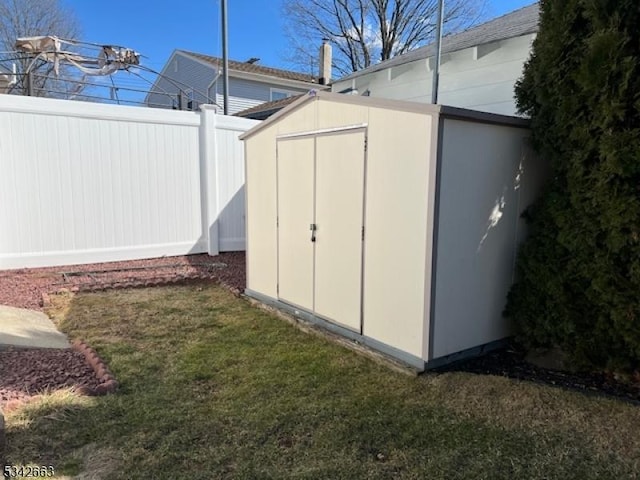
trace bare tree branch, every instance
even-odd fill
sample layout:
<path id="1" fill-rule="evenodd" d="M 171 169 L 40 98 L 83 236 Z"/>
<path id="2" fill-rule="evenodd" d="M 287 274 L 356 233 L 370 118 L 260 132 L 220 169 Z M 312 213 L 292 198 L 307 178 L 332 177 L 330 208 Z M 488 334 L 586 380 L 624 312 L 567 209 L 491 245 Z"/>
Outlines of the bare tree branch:
<path id="1" fill-rule="evenodd" d="M 62 5 L 59 0 L 0 0 L 0 49 L 4 51 L 13 51 L 16 39 L 20 37 L 53 35 L 63 38 L 76 39 L 80 34 L 79 24 L 73 13 Z M 32 68 L 33 76 L 34 95 L 57 97 L 61 94 L 48 94 L 50 90 L 65 91 L 73 87 L 73 81 L 77 74 L 64 66 L 60 67 L 60 74 L 57 78 L 53 73 L 53 64 L 37 60 Z M 13 93 L 26 94 L 28 85 L 24 74 L 34 58 L 21 54 L 15 59 L 10 57 L 1 64 L 6 70 L 11 71 L 12 64 L 16 64 L 18 84 L 13 88 Z"/>
<path id="2" fill-rule="evenodd" d="M 434 39 L 438 0 L 283 0 L 283 13 L 285 20 L 285 31 L 290 40 L 291 49 L 288 57 L 289 63 L 309 69 L 309 73 L 317 74 L 317 52 L 323 38 L 329 39 L 334 46 L 333 69 L 336 74 L 348 74 L 430 43 Z M 444 24 L 446 34 L 467 28 L 480 20 L 486 0 L 446 0 Z"/>

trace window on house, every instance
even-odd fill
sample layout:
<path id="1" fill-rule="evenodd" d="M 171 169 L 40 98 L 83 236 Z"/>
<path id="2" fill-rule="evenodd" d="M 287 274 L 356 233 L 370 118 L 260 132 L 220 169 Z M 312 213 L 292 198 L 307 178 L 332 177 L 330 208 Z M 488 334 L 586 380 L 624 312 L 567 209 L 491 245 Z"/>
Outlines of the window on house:
<path id="1" fill-rule="evenodd" d="M 282 99 L 290 97 L 296 94 L 295 92 L 277 89 L 271 89 L 271 101 L 281 100 Z"/>

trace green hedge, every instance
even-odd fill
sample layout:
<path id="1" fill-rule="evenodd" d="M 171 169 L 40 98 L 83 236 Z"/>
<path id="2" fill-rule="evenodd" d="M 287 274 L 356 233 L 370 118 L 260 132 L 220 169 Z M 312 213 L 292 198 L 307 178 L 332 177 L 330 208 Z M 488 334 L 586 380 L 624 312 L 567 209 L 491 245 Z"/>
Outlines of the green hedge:
<path id="1" fill-rule="evenodd" d="M 519 338 L 529 346 L 561 346 L 580 367 L 631 370 L 640 369 L 640 1 L 634 0 L 542 0 L 540 31 L 534 43 L 532 55 L 515 90 L 520 112 L 531 117 L 534 143 L 541 157 L 551 162 L 552 176 L 540 201 L 528 212 L 531 222 L 531 235 L 520 251 L 518 262 L 518 280 L 510 292 L 506 315 L 515 321 Z"/>

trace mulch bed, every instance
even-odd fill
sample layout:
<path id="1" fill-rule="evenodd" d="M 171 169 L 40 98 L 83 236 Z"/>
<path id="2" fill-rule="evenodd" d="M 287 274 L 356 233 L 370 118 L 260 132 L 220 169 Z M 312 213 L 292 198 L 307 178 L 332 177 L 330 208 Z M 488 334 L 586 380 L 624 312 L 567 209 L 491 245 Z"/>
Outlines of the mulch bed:
<path id="1" fill-rule="evenodd" d="M 197 279 L 210 279 L 218 281 L 242 293 L 245 287 L 245 252 L 226 252 L 214 257 L 204 254 L 96 264 L 56 267 L 0 271 L 0 304 L 9 306 L 39 310 L 43 308 L 42 295 L 63 289 L 78 290 L 86 290 L 99 289 L 106 286 L 114 288 L 121 287 L 153 285 Z"/>
<path id="2" fill-rule="evenodd" d="M 524 352 L 516 346 L 511 347 L 491 352 L 481 357 L 465 360 L 437 369 L 437 372 L 459 371 L 477 374 L 501 376 L 519 380 L 531 381 L 536 383 L 579 391 L 583 393 L 609 396 L 640 405 L 640 383 L 635 384 L 618 381 L 612 374 L 596 373 L 577 373 L 548 369 L 536 366 L 526 361 Z"/>
<path id="3" fill-rule="evenodd" d="M 18 349 L 8 348 L 0 350 L 0 410 L 6 410 L 25 401 L 34 396 L 48 391 L 52 391 L 70 387 L 96 389 L 100 383 L 93 369 L 88 363 L 82 353 L 71 349 Z"/>
<path id="4" fill-rule="evenodd" d="M 85 265 L 0 271 L 0 304 L 37 310 L 42 310 L 48 294 L 65 289 L 73 291 L 91 291 L 112 288 L 142 287 L 206 280 L 219 282 L 237 294 L 245 290 L 245 252 L 228 252 L 212 258 L 205 254 Z M 0 349 L 0 411 L 10 409 L 42 393 L 72 386 L 84 394 L 101 394 L 113 391 L 117 384 L 106 366 L 90 347 L 81 343 L 75 343 L 73 349 L 20 349 L 12 348 Z"/>

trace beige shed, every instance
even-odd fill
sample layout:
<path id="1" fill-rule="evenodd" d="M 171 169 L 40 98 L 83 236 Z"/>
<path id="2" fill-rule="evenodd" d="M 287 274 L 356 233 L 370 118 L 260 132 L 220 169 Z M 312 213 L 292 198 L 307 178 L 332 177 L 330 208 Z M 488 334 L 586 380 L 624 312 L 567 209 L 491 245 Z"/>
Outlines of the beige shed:
<path id="1" fill-rule="evenodd" d="M 380 351 L 421 370 L 489 349 L 511 333 L 502 313 L 513 277 L 517 245 L 525 233 L 521 214 L 538 192 L 543 173 L 529 150 L 527 120 L 441 106 L 317 92 L 310 93 L 245 134 L 247 233 L 247 294 Z"/>

